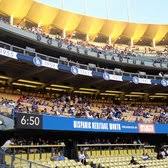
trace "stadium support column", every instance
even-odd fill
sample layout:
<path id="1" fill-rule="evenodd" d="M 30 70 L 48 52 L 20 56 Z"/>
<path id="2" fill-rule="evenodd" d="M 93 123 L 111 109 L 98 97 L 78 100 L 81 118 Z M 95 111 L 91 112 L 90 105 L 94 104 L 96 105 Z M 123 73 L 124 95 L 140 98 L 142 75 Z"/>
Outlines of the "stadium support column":
<path id="1" fill-rule="evenodd" d="M 10 18 L 10 25 L 13 25 L 13 15 L 11 15 Z"/>
<path id="2" fill-rule="evenodd" d="M 108 44 L 111 45 L 112 41 L 112 39 L 110 35 L 108 39 Z"/>
<path id="3" fill-rule="evenodd" d="M 62 35 L 62 36 L 65 40 L 66 36 L 66 32 L 67 31 L 63 30 Z"/>
<path id="4" fill-rule="evenodd" d="M 41 23 L 38 23 L 37 27 L 38 26 L 39 29 L 41 27 Z"/>
<path id="5" fill-rule="evenodd" d="M 132 48 L 134 45 L 134 41 L 132 37 L 130 40 L 130 47 Z"/>
<path id="6" fill-rule="evenodd" d="M 154 38 L 152 41 L 152 47 L 155 48 L 156 46 L 156 42 Z"/>
<path id="7" fill-rule="evenodd" d="M 86 41 L 89 41 L 89 36 L 90 35 L 86 34 Z"/>

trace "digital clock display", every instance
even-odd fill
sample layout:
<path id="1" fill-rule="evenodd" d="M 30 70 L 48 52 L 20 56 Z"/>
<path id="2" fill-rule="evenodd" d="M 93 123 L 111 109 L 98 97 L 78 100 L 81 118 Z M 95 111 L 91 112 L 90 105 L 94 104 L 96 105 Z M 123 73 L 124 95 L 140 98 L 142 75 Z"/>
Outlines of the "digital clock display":
<path id="1" fill-rule="evenodd" d="M 21 113 L 17 113 L 15 116 L 15 128 L 20 129 L 42 129 L 42 116 L 40 115 L 33 114 Z"/>

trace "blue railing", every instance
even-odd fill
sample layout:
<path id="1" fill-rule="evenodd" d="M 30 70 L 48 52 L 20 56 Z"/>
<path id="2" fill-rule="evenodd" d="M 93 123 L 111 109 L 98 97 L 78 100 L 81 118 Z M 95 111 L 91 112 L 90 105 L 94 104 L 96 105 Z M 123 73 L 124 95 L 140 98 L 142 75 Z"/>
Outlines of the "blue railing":
<path id="1" fill-rule="evenodd" d="M 140 74 L 136 73 L 120 72 L 122 73 L 118 74 L 119 73 L 113 70 L 100 68 L 96 67 L 95 68 L 91 68 L 87 65 L 77 63 L 70 61 L 63 61 L 57 58 L 55 58 L 37 53 L 36 52 L 33 56 L 30 52 L 29 54 L 25 49 L 20 48 L 7 44 L 1 42 L 0 53 L 3 57 L 4 56 L 15 59 L 20 61 L 27 62 L 31 63 L 37 66 L 47 67 L 50 68 L 71 73 L 74 75 L 83 75 L 92 77 L 101 78 L 105 80 L 110 80 L 121 81 L 132 82 L 136 84 L 142 83 L 143 84 L 150 84 L 157 85 L 168 86 L 168 81 L 166 77 L 160 77 L 159 75 L 153 76 L 155 75 L 147 75 L 141 76 Z M 23 52 L 14 52 L 20 50 Z M 6 48 L 8 49 L 3 49 Z"/>

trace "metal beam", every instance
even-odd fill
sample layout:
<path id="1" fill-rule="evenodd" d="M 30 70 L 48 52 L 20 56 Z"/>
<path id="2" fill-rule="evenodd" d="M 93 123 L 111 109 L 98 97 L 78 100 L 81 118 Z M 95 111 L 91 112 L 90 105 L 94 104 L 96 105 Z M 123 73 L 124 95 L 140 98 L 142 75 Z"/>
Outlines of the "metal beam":
<path id="1" fill-rule="evenodd" d="M 19 76 L 17 76 L 17 77 L 10 80 L 9 83 L 10 85 L 11 83 L 23 78 L 32 76 L 33 75 L 40 73 L 48 69 L 49 68 L 38 68 L 34 71 L 28 72 L 29 73 L 24 73 Z"/>

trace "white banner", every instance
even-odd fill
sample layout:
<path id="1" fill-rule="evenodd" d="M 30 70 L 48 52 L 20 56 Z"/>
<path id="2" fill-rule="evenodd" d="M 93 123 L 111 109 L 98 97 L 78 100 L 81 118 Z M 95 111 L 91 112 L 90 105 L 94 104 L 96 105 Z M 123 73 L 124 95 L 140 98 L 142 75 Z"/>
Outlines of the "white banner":
<path id="1" fill-rule="evenodd" d="M 122 76 L 118 75 L 115 75 L 109 74 L 109 80 L 122 81 L 123 81 Z"/>
<path id="2" fill-rule="evenodd" d="M 140 134 L 141 133 L 155 133 L 154 124 L 138 124 Z"/>
<path id="3" fill-rule="evenodd" d="M 92 71 L 91 70 L 87 70 L 78 68 L 78 74 L 88 76 L 92 76 Z"/>
<path id="4" fill-rule="evenodd" d="M 58 70 L 58 63 L 50 62 L 51 61 L 42 60 L 41 66 L 42 66 L 54 69 Z"/>
<path id="5" fill-rule="evenodd" d="M 10 58 L 17 59 L 17 52 L 11 51 L 0 47 L 0 55 L 5 56 Z"/>
<path id="6" fill-rule="evenodd" d="M 151 79 L 141 78 L 139 78 L 139 83 L 146 84 L 151 84 Z"/>

